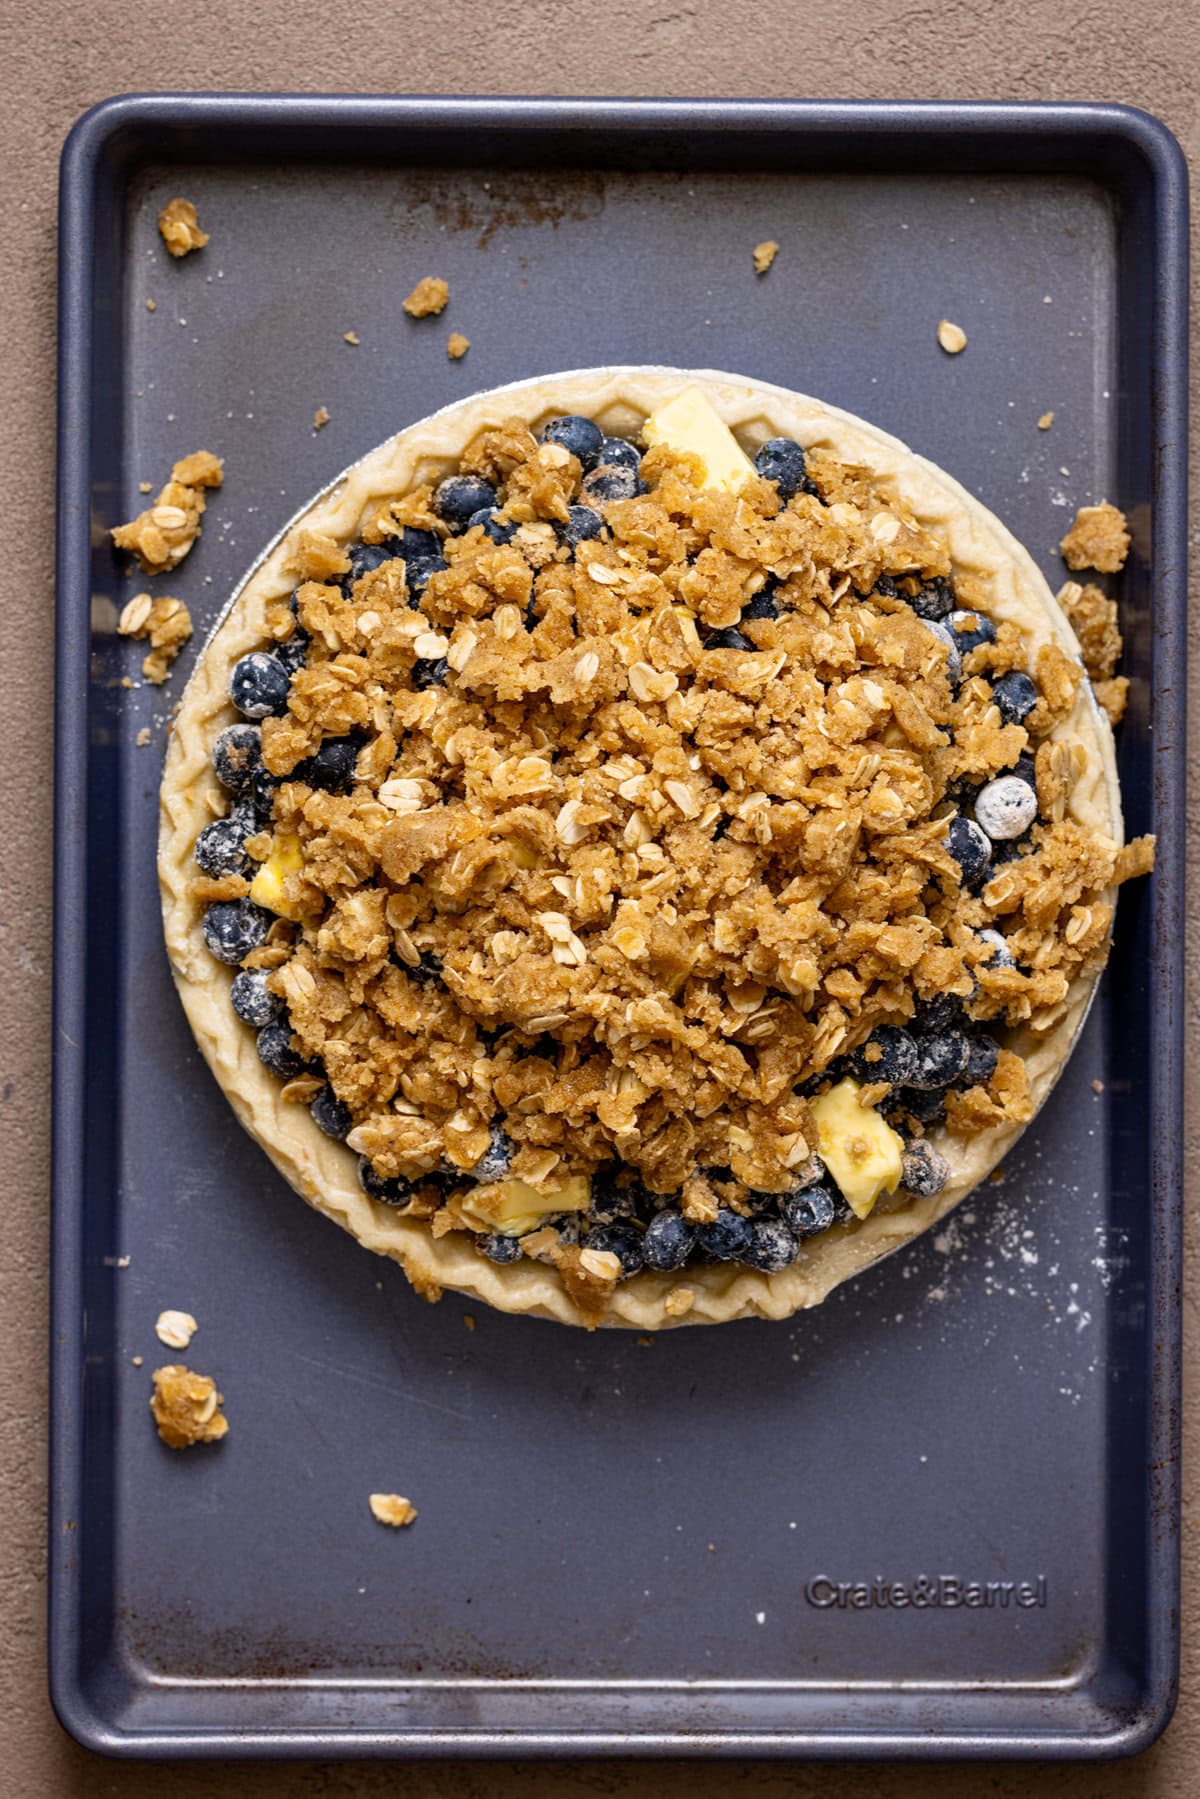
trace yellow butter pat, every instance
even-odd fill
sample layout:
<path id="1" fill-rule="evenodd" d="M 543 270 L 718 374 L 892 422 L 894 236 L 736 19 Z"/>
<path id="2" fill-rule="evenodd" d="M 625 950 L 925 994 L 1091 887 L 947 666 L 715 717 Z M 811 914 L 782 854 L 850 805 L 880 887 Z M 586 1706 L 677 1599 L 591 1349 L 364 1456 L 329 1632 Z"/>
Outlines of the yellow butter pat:
<path id="1" fill-rule="evenodd" d="M 901 1181 L 903 1140 L 873 1109 L 859 1105 L 860 1085 L 847 1077 L 809 1105 L 818 1130 L 818 1153 L 856 1216 L 866 1219 L 881 1194 L 894 1192 Z"/>
<path id="2" fill-rule="evenodd" d="M 553 1191 L 543 1193 L 518 1177 L 511 1176 L 496 1184 L 484 1206 L 472 1207 L 469 1198 L 459 1201 L 462 1212 L 489 1228 L 507 1236 L 522 1236 L 535 1229 L 545 1217 L 564 1212 L 584 1212 L 590 1206 L 590 1182 L 587 1176 L 571 1176 Z"/>
<path id="3" fill-rule="evenodd" d="M 704 486 L 736 491 L 754 474 L 753 466 L 727 426 L 719 417 L 701 388 L 689 387 L 662 406 L 645 421 L 644 438 L 650 446 L 660 445 L 697 457 L 704 466 Z"/>
<path id="4" fill-rule="evenodd" d="M 285 896 L 284 883 L 287 876 L 300 871 L 304 863 L 299 841 L 294 835 L 274 838 L 270 855 L 260 866 L 251 883 L 250 897 L 253 902 L 284 917 L 295 920 L 300 914 L 294 903 Z"/>

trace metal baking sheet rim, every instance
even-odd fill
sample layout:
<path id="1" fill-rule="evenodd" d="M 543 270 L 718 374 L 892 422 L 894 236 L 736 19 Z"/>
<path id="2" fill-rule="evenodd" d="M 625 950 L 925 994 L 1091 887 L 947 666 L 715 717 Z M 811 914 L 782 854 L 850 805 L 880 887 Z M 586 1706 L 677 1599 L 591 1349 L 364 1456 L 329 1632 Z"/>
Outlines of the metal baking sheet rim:
<path id="1" fill-rule="evenodd" d="M 91 242 L 93 186 L 101 157 L 126 125 L 141 123 L 339 123 L 367 127 L 435 111 L 441 121 L 678 129 L 786 126 L 815 133 L 917 129 L 926 135 L 977 132 L 1020 140 L 1040 131 L 1115 137 L 1140 158 L 1152 184 L 1157 286 L 1156 346 L 1158 473 L 1153 539 L 1160 602 L 1175 640 L 1181 639 L 1186 588 L 1187 172 L 1178 143 L 1158 120 L 1136 108 L 1087 104 L 474 100 L 184 94 L 119 96 L 89 110 L 74 128 L 64 148 L 60 208 L 56 716 L 52 1360 L 49 1581 L 50 1696 L 61 1722 L 85 1747 L 124 1757 L 267 1755 L 417 1756 L 614 1755 L 1104 1759 L 1140 1752 L 1154 1741 L 1171 1718 L 1177 1691 L 1179 1470 L 1178 1439 L 1182 1185 L 1178 1134 L 1169 1132 L 1158 1148 L 1155 1190 L 1161 1209 L 1153 1268 L 1155 1383 L 1149 1490 L 1154 1515 L 1149 1560 L 1159 1599 L 1148 1633 L 1145 1700 L 1124 1722 L 1072 1735 L 993 1730 L 934 1733 L 926 1727 L 880 1732 L 487 1732 L 436 1730 L 406 1737 L 344 1730 L 132 1733 L 114 1729 L 93 1707 L 82 1682 L 73 1558 L 67 1533 L 81 1501 L 82 1421 L 77 1385 L 85 1347 L 81 1223 L 86 973 L 73 924 L 85 900 L 88 632 L 77 599 L 90 588 L 89 447 L 92 320 L 89 258 L 76 249 Z M 1170 741 L 1157 758 L 1153 784 L 1160 823 L 1171 826 L 1170 863 L 1157 878 L 1155 941 L 1173 978 L 1162 993 L 1157 1118 L 1170 1124 L 1181 1116 L 1181 1028 L 1179 956 L 1184 912 L 1179 846 L 1184 818 L 1182 642 L 1172 641 L 1174 682 L 1156 694 L 1156 709 Z"/>

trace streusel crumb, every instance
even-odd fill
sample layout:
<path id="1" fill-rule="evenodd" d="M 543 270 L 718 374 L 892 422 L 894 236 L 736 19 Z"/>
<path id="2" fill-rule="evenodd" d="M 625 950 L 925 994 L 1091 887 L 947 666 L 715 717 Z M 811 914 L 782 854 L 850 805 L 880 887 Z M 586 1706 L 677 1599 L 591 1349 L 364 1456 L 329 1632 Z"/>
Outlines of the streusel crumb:
<path id="1" fill-rule="evenodd" d="M 209 235 L 200 228 L 196 208 L 192 202 L 177 196 L 163 208 L 158 218 L 158 229 L 172 258 L 181 258 L 196 250 L 203 248 L 209 241 Z"/>
<path id="2" fill-rule="evenodd" d="M 470 340 L 464 335 L 458 332 L 452 332 L 448 340 L 447 347 L 448 357 L 452 360 L 459 360 L 463 358 L 470 348 Z"/>
<path id="3" fill-rule="evenodd" d="M 1061 541 L 1060 548 L 1068 567 L 1075 571 L 1090 568 L 1106 573 L 1114 573 L 1123 568 L 1131 542 L 1124 513 L 1108 502 L 1104 501 L 1097 505 L 1080 508 L 1071 529 Z"/>
<path id="4" fill-rule="evenodd" d="M 752 254 L 755 272 L 760 275 L 765 274 L 771 267 L 778 253 L 780 247 L 778 242 L 774 240 L 765 240 L 755 246 Z"/>
<path id="5" fill-rule="evenodd" d="M 410 1525 L 418 1515 L 417 1510 L 406 1497 L 395 1494 L 374 1493 L 369 1496 L 370 1511 L 377 1521 L 393 1528 L 401 1528 Z"/>
<path id="6" fill-rule="evenodd" d="M 179 565 L 200 533 L 200 519 L 206 507 L 206 489 L 221 487 L 224 471 L 220 460 L 207 451 L 198 451 L 174 464 L 170 481 L 161 489 L 154 504 L 128 523 L 110 531 L 115 547 L 135 554 L 145 574 L 156 574 Z"/>
<path id="7" fill-rule="evenodd" d="M 143 675 L 153 684 L 160 685 L 167 679 L 171 665 L 193 633 L 192 617 L 183 602 L 170 596 L 151 597 L 148 593 L 135 596 L 123 609 L 117 627 L 120 635 L 149 640 L 151 647 L 142 664 Z"/>
<path id="8" fill-rule="evenodd" d="M 317 408 L 314 413 L 312 422 L 314 431 L 319 430 L 325 426 L 330 420 L 330 412 L 322 405 Z"/>
<path id="9" fill-rule="evenodd" d="M 443 279 L 435 277 L 424 277 L 403 302 L 403 308 L 413 319 L 439 314 L 447 304 L 449 296 L 448 283 Z"/>
<path id="10" fill-rule="evenodd" d="M 154 1391 L 149 1403 L 160 1438 L 169 1448 L 180 1449 L 199 1443 L 219 1441 L 229 1430 L 228 1421 L 220 1409 L 224 1400 L 210 1377 L 192 1372 L 185 1365 L 173 1364 L 158 1368 L 153 1373 Z"/>
<path id="11" fill-rule="evenodd" d="M 1084 665 L 1093 682 L 1105 681 L 1113 676 L 1122 655 L 1123 641 L 1119 627 L 1117 605 L 1097 585 L 1066 582 L 1056 595 L 1079 640 Z"/>

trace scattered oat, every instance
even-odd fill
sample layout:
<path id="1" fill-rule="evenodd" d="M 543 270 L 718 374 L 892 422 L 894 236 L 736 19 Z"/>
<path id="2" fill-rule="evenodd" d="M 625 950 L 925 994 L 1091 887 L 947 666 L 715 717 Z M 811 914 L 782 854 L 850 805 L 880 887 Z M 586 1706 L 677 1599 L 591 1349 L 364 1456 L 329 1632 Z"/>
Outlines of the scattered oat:
<path id="1" fill-rule="evenodd" d="M 780 247 L 778 242 L 774 240 L 765 240 L 754 247 L 753 254 L 753 263 L 756 274 L 763 275 L 770 269 L 778 253 Z"/>
<path id="2" fill-rule="evenodd" d="M 136 735 L 135 742 L 137 747 L 144 747 L 148 746 L 151 740 L 151 732 L 149 726 L 143 726 L 138 731 Z"/>
<path id="3" fill-rule="evenodd" d="M 198 1374 L 178 1363 L 157 1368 L 153 1373 L 154 1391 L 149 1403 L 161 1439 L 170 1448 L 179 1449 L 203 1442 L 214 1442 L 224 1437 L 230 1427 L 221 1410 L 223 1398 L 210 1377 Z"/>
<path id="4" fill-rule="evenodd" d="M 407 1498 L 394 1494 L 374 1493 L 369 1496 L 370 1509 L 376 1521 L 394 1528 L 400 1528 L 410 1525 L 418 1515 L 417 1510 Z"/>
<path id="5" fill-rule="evenodd" d="M 321 405 L 315 411 L 313 417 L 312 426 L 314 431 L 318 431 L 326 425 L 330 420 L 330 414 L 325 406 Z"/>
<path id="6" fill-rule="evenodd" d="M 1049 430 L 1054 422 L 1055 414 L 1053 409 L 1042 414 L 1037 421 L 1038 429 L 1044 431 Z"/>
<path id="7" fill-rule="evenodd" d="M 152 597 L 148 594 L 140 594 L 131 599 L 122 610 L 117 628 L 120 635 L 149 640 L 152 647 L 142 663 L 143 674 L 152 684 L 161 685 L 166 679 L 171 665 L 193 632 L 190 614 L 184 603 L 170 596 Z"/>
<path id="8" fill-rule="evenodd" d="M 344 340 L 347 344 L 353 347 L 359 346 L 360 340 L 357 334 L 354 330 L 348 330 L 343 334 Z"/>
<path id="9" fill-rule="evenodd" d="M 411 317 L 416 318 L 439 314 L 447 304 L 449 295 L 448 283 L 441 278 L 424 277 L 403 302 L 403 308 Z"/>
<path id="10" fill-rule="evenodd" d="M 152 483 L 148 481 L 143 481 L 138 483 L 139 492 L 145 494 L 152 492 Z"/>
<path id="11" fill-rule="evenodd" d="M 128 1254 L 116 1257 L 115 1266 L 121 1270 L 130 1266 L 131 1258 Z"/>
<path id="12" fill-rule="evenodd" d="M 1060 549 L 1068 567 L 1074 570 L 1092 568 L 1107 573 L 1115 573 L 1123 568 L 1131 544 L 1124 513 L 1108 502 L 1103 500 L 1098 505 L 1083 507 L 1077 513 L 1071 529 L 1061 541 Z"/>
<path id="13" fill-rule="evenodd" d="M 110 531 L 115 547 L 135 553 L 145 574 L 157 574 L 174 567 L 185 557 L 200 533 L 200 519 L 206 507 L 205 489 L 221 487 L 224 472 L 220 460 L 207 451 L 198 451 L 174 464 L 170 481 L 162 488 L 154 505 L 127 523 Z"/>
<path id="14" fill-rule="evenodd" d="M 200 228 L 195 206 L 188 200 L 178 197 L 168 202 L 159 214 L 158 229 L 172 258 L 181 258 L 193 251 L 203 248 L 209 241 L 209 235 Z"/>
<path id="15" fill-rule="evenodd" d="M 463 1316 L 463 1324 L 467 1330 L 473 1332 L 476 1328 L 476 1320 L 473 1314 L 466 1312 Z"/>
<path id="16" fill-rule="evenodd" d="M 638 1346 L 644 1348 L 654 1347 L 656 1343 L 656 1337 L 651 1334 L 642 1334 L 637 1337 L 636 1341 Z"/>
<path id="17" fill-rule="evenodd" d="M 147 297 L 145 301 L 146 309 L 151 312 L 155 311 L 157 308 L 157 302 L 151 297 Z"/>
<path id="18" fill-rule="evenodd" d="M 452 360 L 459 360 L 465 356 L 470 347 L 470 340 L 460 332 L 452 332 L 448 340 L 447 347 L 448 357 Z"/>
<path id="19" fill-rule="evenodd" d="M 937 328 L 937 339 L 944 351 L 952 355 L 958 354 L 966 347 L 967 337 L 964 329 L 948 320 L 942 319 Z"/>
<path id="20" fill-rule="evenodd" d="M 1098 1095 L 1103 1093 L 1105 1089 L 1105 1083 L 1098 1079 L 1093 1079 L 1091 1083 L 1091 1087 L 1094 1093 Z"/>
<path id="21" fill-rule="evenodd" d="M 156 1321 L 155 1332 L 161 1342 L 170 1348 L 182 1350 L 187 1348 L 198 1327 L 196 1319 L 190 1314 L 182 1311 L 169 1309 L 161 1312 Z"/>
<path id="22" fill-rule="evenodd" d="M 135 1355 L 131 1357 L 131 1362 L 134 1367 L 141 1367 L 144 1362 L 144 1357 L 140 1355 Z"/>

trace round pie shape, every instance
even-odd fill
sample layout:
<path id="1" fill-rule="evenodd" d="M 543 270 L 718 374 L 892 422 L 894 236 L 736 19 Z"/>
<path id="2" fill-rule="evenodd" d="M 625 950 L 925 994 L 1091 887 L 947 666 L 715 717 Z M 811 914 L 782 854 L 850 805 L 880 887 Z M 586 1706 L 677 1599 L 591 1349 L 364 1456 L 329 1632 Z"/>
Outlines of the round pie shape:
<path id="1" fill-rule="evenodd" d="M 219 789 L 209 761 L 214 738 L 237 717 L 227 695 L 231 666 L 266 638 L 265 607 L 295 586 L 286 566 L 301 527 L 351 542 L 378 499 L 453 470 L 463 449 L 477 433 L 516 416 L 533 427 L 564 411 L 589 415 L 611 434 L 634 434 L 652 411 L 687 385 L 701 385 L 715 409 L 750 450 L 770 436 L 788 436 L 870 469 L 879 486 L 946 542 L 956 570 L 986 583 L 991 617 L 1020 625 L 1032 653 L 1051 641 L 1079 662 L 1078 641 L 1032 558 L 998 520 L 950 476 L 871 424 L 813 398 L 727 374 L 650 367 L 624 367 L 553 374 L 471 396 L 409 427 L 364 457 L 292 520 L 241 584 L 206 645 L 181 701 L 162 778 L 159 865 L 166 942 L 176 984 L 198 1045 L 240 1120 L 299 1194 L 373 1250 L 399 1261 L 413 1285 L 431 1299 L 449 1287 L 501 1310 L 591 1326 L 552 1268 L 530 1259 L 495 1267 L 458 1231 L 435 1240 L 427 1226 L 367 1197 L 358 1183 L 354 1153 L 323 1135 L 304 1107 L 282 1102 L 279 1083 L 258 1060 L 253 1034 L 239 1023 L 229 1002 L 233 971 L 210 956 L 201 933 L 202 907 L 191 895 L 193 845 Z M 821 1302 L 834 1287 L 921 1234 L 964 1198 L 1000 1161 L 1025 1126 L 1006 1124 L 964 1140 L 938 1128 L 931 1139 L 950 1163 L 951 1177 L 941 1192 L 812 1238 L 792 1266 L 770 1275 L 731 1264 L 688 1266 L 677 1274 L 642 1273 L 617 1285 L 601 1323 L 644 1331 L 755 1316 L 777 1319 Z M 1068 816 L 1120 843 L 1122 824 L 1112 734 L 1085 679 L 1072 714 L 1051 733 L 1086 752 L 1086 767 L 1069 800 Z M 1076 980 L 1050 1029 L 1010 1033 L 1007 1042 L 1025 1061 L 1035 1115 L 1067 1060 L 1095 988 L 1098 970 Z M 682 1316 L 667 1309 L 668 1296 L 681 1286 L 692 1290 L 691 1308 Z"/>

